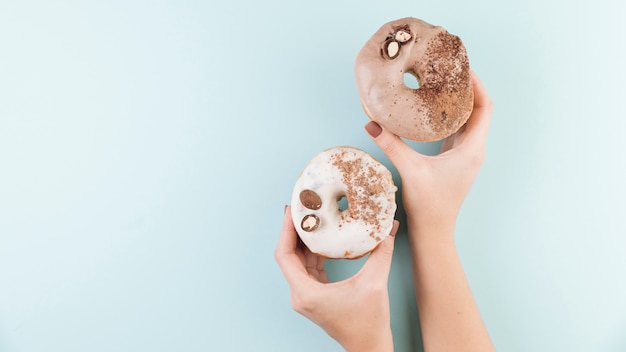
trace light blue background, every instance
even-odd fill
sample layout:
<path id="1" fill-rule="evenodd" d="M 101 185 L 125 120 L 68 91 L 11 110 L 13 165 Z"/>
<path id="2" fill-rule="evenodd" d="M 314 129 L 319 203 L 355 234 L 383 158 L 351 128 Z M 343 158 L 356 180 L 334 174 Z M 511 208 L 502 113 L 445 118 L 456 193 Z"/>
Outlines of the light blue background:
<path id="1" fill-rule="evenodd" d="M 626 7 L 623 1 L 317 1 L 303 2 L 257 1 L 5 1 L 0 2 L 0 351 L 341 351 L 340 347 L 316 326 L 290 309 L 288 287 L 272 257 L 284 209 L 301 168 L 319 151 L 337 145 L 350 145 L 365 149 L 398 174 L 361 128 L 368 121 L 360 106 L 353 78 L 353 59 L 362 45 L 384 22 L 412 15 L 443 26 L 464 39 L 473 68 L 481 77 L 496 105 L 485 164 L 458 219 L 457 240 L 464 265 L 491 336 L 500 351 L 626 351 L 626 172 L 624 155 L 626 58 Z M 405 231 L 398 235 L 390 282 L 393 332 L 397 351 L 418 351 L 420 342 Z M 330 262 L 332 276 L 339 279 L 358 269 L 359 262 Z M 436 146 L 414 144 L 420 150 L 431 153 Z"/>

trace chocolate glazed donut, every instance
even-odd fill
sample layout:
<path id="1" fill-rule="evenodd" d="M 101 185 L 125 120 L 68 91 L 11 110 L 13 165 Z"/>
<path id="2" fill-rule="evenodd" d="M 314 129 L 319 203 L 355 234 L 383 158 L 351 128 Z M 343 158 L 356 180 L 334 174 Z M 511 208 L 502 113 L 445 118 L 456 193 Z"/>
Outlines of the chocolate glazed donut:
<path id="1" fill-rule="evenodd" d="M 468 119 L 473 107 L 473 92 L 468 57 L 464 46 L 460 38 L 447 32 L 444 28 L 432 25 L 416 18 L 404 18 L 384 24 L 360 50 L 355 61 L 355 73 L 358 92 L 364 109 L 369 118 L 381 124 L 384 128 L 401 137 L 416 141 L 427 142 L 443 139 L 455 133 Z M 414 74 L 420 84 L 418 89 L 409 88 L 404 83 L 404 73 Z"/>

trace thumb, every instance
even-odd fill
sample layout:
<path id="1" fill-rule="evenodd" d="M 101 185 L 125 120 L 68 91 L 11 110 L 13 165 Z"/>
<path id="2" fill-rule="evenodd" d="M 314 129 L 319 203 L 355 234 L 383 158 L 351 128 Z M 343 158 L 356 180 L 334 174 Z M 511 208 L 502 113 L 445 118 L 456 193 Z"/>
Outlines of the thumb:
<path id="1" fill-rule="evenodd" d="M 363 267 L 363 275 L 369 276 L 374 280 L 381 277 L 387 278 L 390 270 L 394 248 L 395 237 L 400 223 L 395 219 L 390 233 L 371 253 Z"/>
<path id="2" fill-rule="evenodd" d="M 365 126 L 366 131 L 374 141 L 376 143 L 399 171 L 404 165 L 410 165 L 410 162 L 407 160 L 411 154 L 415 153 L 415 151 L 401 139 L 397 136 L 383 128 L 375 121 L 370 121 Z"/>

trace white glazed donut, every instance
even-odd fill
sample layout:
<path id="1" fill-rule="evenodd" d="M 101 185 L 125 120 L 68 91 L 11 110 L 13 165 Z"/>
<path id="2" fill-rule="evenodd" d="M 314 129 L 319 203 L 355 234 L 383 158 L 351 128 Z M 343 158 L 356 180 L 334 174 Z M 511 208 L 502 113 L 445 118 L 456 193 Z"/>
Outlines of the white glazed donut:
<path id="1" fill-rule="evenodd" d="M 294 226 L 304 244 L 314 253 L 323 257 L 337 259 L 356 259 L 369 253 L 383 240 L 388 236 L 392 228 L 396 209 L 395 194 L 397 190 L 389 170 L 364 151 L 351 147 L 335 147 L 322 152 L 315 156 L 303 170 L 294 187 L 291 204 L 291 213 Z M 341 211 L 338 201 L 344 197 L 348 198 L 348 208 Z"/>

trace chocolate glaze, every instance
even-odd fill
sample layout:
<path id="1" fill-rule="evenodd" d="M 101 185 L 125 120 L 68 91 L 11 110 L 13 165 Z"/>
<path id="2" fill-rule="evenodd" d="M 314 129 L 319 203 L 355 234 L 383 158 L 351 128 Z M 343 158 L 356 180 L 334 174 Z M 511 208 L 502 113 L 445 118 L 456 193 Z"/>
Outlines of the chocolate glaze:
<path id="1" fill-rule="evenodd" d="M 384 24 L 360 50 L 355 61 L 355 72 L 357 87 L 364 109 L 368 116 L 396 135 L 416 141 L 435 141 L 449 136 L 457 131 L 468 119 L 473 107 L 473 91 L 469 68 L 469 62 L 465 48 L 460 38 L 449 33 L 442 27 L 432 25 L 417 18 L 404 18 Z M 393 59 L 380 54 L 383 45 L 398 29 L 408 27 L 413 37 L 401 46 L 398 56 Z M 404 73 L 413 73 L 418 79 L 420 86 L 415 90 L 404 85 Z"/>

